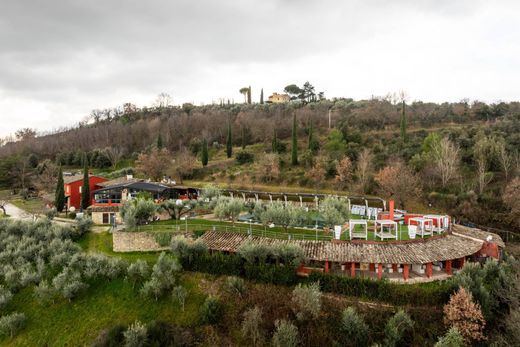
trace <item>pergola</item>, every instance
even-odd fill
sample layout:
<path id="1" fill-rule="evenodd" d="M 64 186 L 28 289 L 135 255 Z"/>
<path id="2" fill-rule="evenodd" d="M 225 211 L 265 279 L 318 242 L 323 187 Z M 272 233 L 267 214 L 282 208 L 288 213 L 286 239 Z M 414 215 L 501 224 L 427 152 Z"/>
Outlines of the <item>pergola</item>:
<path id="1" fill-rule="evenodd" d="M 433 214 L 429 215 L 425 215 L 424 218 L 431 219 L 433 220 L 433 225 L 432 230 L 435 232 L 441 233 L 447 230 L 449 226 L 449 217 L 445 215 L 436 215 Z"/>
<path id="2" fill-rule="evenodd" d="M 417 234 L 424 238 L 425 235 L 433 235 L 433 219 L 429 218 L 421 217 L 414 217 L 409 219 L 409 224 L 412 224 L 412 222 L 415 222 L 418 227 Z"/>
<path id="3" fill-rule="evenodd" d="M 357 238 L 368 240 L 368 227 L 367 220 L 353 219 L 354 220 L 349 220 L 349 232 L 350 240 Z M 356 226 L 357 225 L 361 225 L 363 227 L 363 231 L 361 232 L 356 232 L 355 228 Z"/>
<path id="4" fill-rule="evenodd" d="M 397 240 L 398 238 L 398 223 L 392 220 L 383 219 L 381 220 L 376 220 L 374 225 L 375 231 L 375 237 L 379 237 L 381 240 L 388 239 L 393 239 Z M 392 228 L 393 230 L 396 233 L 392 233 Z M 385 232 L 385 228 L 387 229 Z"/>

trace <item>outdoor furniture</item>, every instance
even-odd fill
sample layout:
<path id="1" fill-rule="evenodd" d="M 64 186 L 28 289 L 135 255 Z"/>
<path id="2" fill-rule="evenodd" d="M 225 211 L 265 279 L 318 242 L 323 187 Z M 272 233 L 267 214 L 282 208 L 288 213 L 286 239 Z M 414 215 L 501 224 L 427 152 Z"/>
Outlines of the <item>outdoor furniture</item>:
<path id="1" fill-rule="evenodd" d="M 357 238 L 368 240 L 368 227 L 367 220 L 349 220 L 349 234 L 350 240 Z M 363 227 L 363 231 L 359 232 L 355 230 L 356 226 L 356 225 L 360 225 Z"/>
<path id="2" fill-rule="evenodd" d="M 388 239 L 393 239 L 397 240 L 398 238 L 398 223 L 392 220 L 388 220 L 382 219 L 384 220 L 376 220 L 375 223 L 375 235 L 376 239 L 378 236 L 381 240 Z"/>
<path id="3" fill-rule="evenodd" d="M 433 223 L 433 224 L 432 228 L 433 232 L 442 233 L 447 230 L 447 226 L 445 226 L 445 217 L 447 216 L 439 215 L 425 215 L 424 218 L 432 219 Z"/>
<path id="4" fill-rule="evenodd" d="M 422 239 L 426 235 L 433 235 L 433 220 L 429 218 L 419 217 L 414 217 L 409 219 L 409 226 L 413 221 L 417 226 L 417 235 L 421 235 Z"/>

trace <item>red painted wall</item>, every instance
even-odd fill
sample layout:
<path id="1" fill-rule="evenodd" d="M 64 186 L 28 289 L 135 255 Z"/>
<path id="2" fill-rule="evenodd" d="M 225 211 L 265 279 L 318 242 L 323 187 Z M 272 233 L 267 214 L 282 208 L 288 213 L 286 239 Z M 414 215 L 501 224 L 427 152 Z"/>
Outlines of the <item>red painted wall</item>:
<path id="1" fill-rule="evenodd" d="M 83 180 L 82 178 L 78 180 L 64 185 L 65 192 L 65 196 L 69 196 L 68 203 L 68 208 L 73 207 L 79 209 L 81 205 L 81 196 L 80 189 L 83 185 Z M 89 179 L 90 193 L 90 202 L 92 199 L 92 192 L 97 189 L 102 188 L 98 184 L 109 180 L 102 177 L 90 175 Z"/>

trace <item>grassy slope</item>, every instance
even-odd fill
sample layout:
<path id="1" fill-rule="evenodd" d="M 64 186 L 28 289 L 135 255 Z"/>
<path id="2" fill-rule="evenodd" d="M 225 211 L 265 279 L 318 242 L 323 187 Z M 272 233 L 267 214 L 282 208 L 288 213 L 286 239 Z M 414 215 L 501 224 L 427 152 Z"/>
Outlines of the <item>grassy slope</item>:
<path id="1" fill-rule="evenodd" d="M 101 330 L 112 327 L 116 323 L 128 324 L 138 319 L 144 322 L 149 322 L 156 319 L 162 319 L 186 326 L 192 326 L 198 318 L 198 310 L 206 296 L 199 290 L 198 282 L 206 275 L 194 273 L 181 273 L 180 282 L 190 292 L 186 302 L 185 313 L 181 311 L 178 305 L 174 304 L 168 296 L 158 301 L 141 297 L 136 286 L 134 290 L 131 284 L 121 279 L 113 281 L 97 281 L 90 283 L 86 293 L 69 303 L 65 300 L 59 300 L 48 306 L 39 304 L 33 296 L 33 288 L 27 288 L 16 294 L 7 309 L 8 312 L 16 311 L 25 313 L 28 319 L 27 326 L 20 334 L 13 339 L 0 340 L 0 345 L 11 346 L 39 346 L 47 343 L 51 346 L 64 346 L 89 345 Z M 95 234 L 90 232 L 79 244 L 88 252 L 101 252 L 110 255 L 116 255 L 112 250 L 112 239 L 110 234 L 106 233 Z M 129 261 L 144 259 L 152 263 L 157 259 L 158 253 L 116 254 Z"/>

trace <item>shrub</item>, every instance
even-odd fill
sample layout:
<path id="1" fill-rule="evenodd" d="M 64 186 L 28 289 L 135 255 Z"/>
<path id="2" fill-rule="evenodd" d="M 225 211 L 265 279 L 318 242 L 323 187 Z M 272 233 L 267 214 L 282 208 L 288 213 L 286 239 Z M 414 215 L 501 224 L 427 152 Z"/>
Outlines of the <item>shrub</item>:
<path id="1" fill-rule="evenodd" d="M 144 281 L 148 276 L 150 271 L 147 262 L 143 260 L 139 260 L 134 263 L 130 264 L 127 270 L 127 279 L 132 283 L 132 287 L 134 288 L 136 283 Z"/>
<path id="2" fill-rule="evenodd" d="M 206 324 L 213 324 L 218 323 L 223 313 L 223 309 L 222 305 L 216 297 L 208 296 L 205 301 L 201 307 L 200 312 L 201 321 Z"/>
<path id="3" fill-rule="evenodd" d="M 141 347 L 145 345 L 147 340 L 147 330 L 145 326 L 139 321 L 135 321 L 132 325 L 129 326 L 127 330 L 123 333 L 124 339 L 124 347 Z"/>
<path id="4" fill-rule="evenodd" d="M 90 231 L 91 227 L 92 227 L 93 223 L 92 219 L 89 217 L 83 217 L 77 220 L 76 228 L 75 226 L 76 234 L 72 236 L 74 240 L 77 240 Z"/>
<path id="5" fill-rule="evenodd" d="M 293 347 L 297 346 L 299 342 L 298 331 L 297 327 L 289 321 L 283 320 L 276 320 L 275 325 L 276 329 L 273 335 L 272 342 L 273 347 Z"/>
<path id="6" fill-rule="evenodd" d="M 125 326 L 121 324 L 117 324 L 111 328 L 103 330 L 96 338 L 91 347 L 118 347 L 123 345 L 124 341 L 124 337 L 123 335 L 126 330 Z"/>
<path id="7" fill-rule="evenodd" d="M 163 291 L 163 286 L 159 278 L 152 277 L 152 278 L 144 283 L 143 286 L 140 291 L 142 295 L 150 297 L 154 296 L 155 300 L 157 300 L 162 295 Z"/>
<path id="8" fill-rule="evenodd" d="M 435 345 L 435 347 L 463 347 L 466 345 L 463 337 L 455 326 L 449 329 L 449 331 L 442 337 L 441 337 Z"/>
<path id="9" fill-rule="evenodd" d="M 301 283 L 296 286 L 292 293 L 291 304 L 292 302 L 292 308 L 298 320 L 316 319 L 321 311 L 321 293 L 319 283 L 315 282 L 308 285 L 302 285 Z"/>
<path id="10" fill-rule="evenodd" d="M 483 330 L 484 330 L 485 322 L 482 312 L 479 305 L 473 302 L 471 293 L 468 293 L 464 288 L 460 287 L 456 293 L 452 295 L 449 302 L 444 307 L 444 322 L 447 327 L 456 327 L 467 343 L 470 344 L 484 339 Z"/>
<path id="11" fill-rule="evenodd" d="M 40 303 L 45 304 L 52 302 L 53 302 L 56 295 L 56 290 L 51 286 L 49 284 L 47 280 L 42 280 L 34 289 L 34 294 L 37 299 Z"/>
<path id="12" fill-rule="evenodd" d="M 251 346 L 256 346 L 261 344 L 263 339 L 263 333 L 261 328 L 262 320 L 262 312 L 259 307 L 255 306 L 244 313 L 244 320 L 242 321 L 241 330 L 243 338 L 251 341 Z"/>
<path id="13" fill-rule="evenodd" d="M 154 321 L 149 324 L 147 328 L 148 334 L 148 346 L 162 346 L 183 347 L 194 346 L 193 336 L 190 330 L 162 321 Z"/>
<path id="14" fill-rule="evenodd" d="M 0 285 L 0 310 L 4 309 L 7 304 L 12 300 L 13 295 L 9 289 L 4 287 L 3 285 Z"/>
<path id="15" fill-rule="evenodd" d="M 239 151 L 236 155 L 236 160 L 239 165 L 242 165 L 248 163 L 252 163 L 254 160 L 254 156 L 253 154 L 246 151 Z"/>
<path id="16" fill-rule="evenodd" d="M 225 283 L 225 288 L 229 293 L 239 295 L 237 296 L 241 297 L 245 291 L 245 283 L 243 279 L 235 276 L 230 276 L 226 278 Z"/>
<path id="17" fill-rule="evenodd" d="M 50 208 L 45 211 L 45 215 L 47 219 L 52 220 L 56 217 L 57 213 L 57 212 L 56 208 Z"/>
<path id="18" fill-rule="evenodd" d="M 153 235 L 157 243 L 162 247 L 166 247 L 170 245 L 172 240 L 172 233 L 168 232 L 155 232 L 157 233 L 153 233 Z"/>
<path id="19" fill-rule="evenodd" d="M 26 319 L 25 314 L 21 313 L 17 313 L 15 312 L 0 318 L 0 335 L 13 337 L 19 331 L 25 327 Z"/>
<path id="20" fill-rule="evenodd" d="M 185 307 L 185 302 L 187 295 L 187 290 L 183 287 L 179 285 L 180 286 L 175 286 L 172 290 L 172 296 L 173 300 L 177 302 L 181 307 L 183 312 Z"/>
<path id="21" fill-rule="evenodd" d="M 70 301 L 75 297 L 82 291 L 89 286 L 81 281 L 81 275 L 77 272 L 73 271 L 69 268 L 66 268 L 54 278 L 52 282 L 54 287 L 56 291 L 61 292 L 62 296 Z"/>
<path id="22" fill-rule="evenodd" d="M 350 346 L 354 347 L 359 346 L 369 346 L 369 340 L 368 342 L 369 333 L 367 324 L 365 323 L 363 319 L 356 311 L 353 307 L 347 307 L 342 313 L 340 329 L 342 336 L 342 340 L 345 346 Z"/>
<path id="23" fill-rule="evenodd" d="M 406 337 L 409 336 L 408 334 L 413 329 L 414 323 L 408 314 L 402 310 L 399 310 L 394 316 L 390 318 L 386 325 L 384 330 L 385 336 L 384 345 L 391 347 L 404 345 L 408 345 L 410 343 L 406 343 Z"/>

